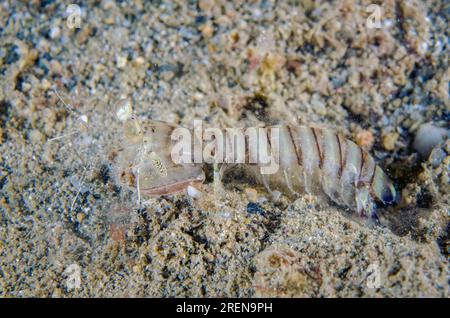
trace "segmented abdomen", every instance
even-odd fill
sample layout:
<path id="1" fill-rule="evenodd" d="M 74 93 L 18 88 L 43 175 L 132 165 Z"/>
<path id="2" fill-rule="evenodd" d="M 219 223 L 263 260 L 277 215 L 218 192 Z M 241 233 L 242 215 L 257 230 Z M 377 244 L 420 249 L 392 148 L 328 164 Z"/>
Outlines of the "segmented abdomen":
<path id="1" fill-rule="evenodd" d="M 385 173 L 376 165 L 372 156 L 363 150 L 351 141 L 330 130 L 303 126 L 286 125 L 275 127 L 279 129 L 279 143 L 270 144 L 270 131 L 273 127 L 267 130 L 267 141 L 273 151 L 278 151 L 279 169 L 276 174 L 261 174 L 257 166 L 249 166 L 269 191 L 277 190 L 281 187 L 293 195 L 298 195 L 302 193 L 319 194 L 323 193 L 338 204 L 354 208 L 362 216 L 375 215 L 374 200 L 386 203 L 391 203 L 395 200 L 396 194 L 395 189 Z"/>

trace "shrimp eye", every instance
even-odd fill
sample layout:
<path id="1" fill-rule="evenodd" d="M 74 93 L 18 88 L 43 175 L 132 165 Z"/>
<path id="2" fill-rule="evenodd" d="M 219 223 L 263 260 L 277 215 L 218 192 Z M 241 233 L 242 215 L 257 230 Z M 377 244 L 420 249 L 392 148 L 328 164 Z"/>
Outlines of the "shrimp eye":
<path id="1" fill-rule="evenodd" d="M 130 142 L 137 143 L 141 141 L 142 137 L 142 131 L 140 126 L 137 120 L 133 118 L 132 119 L 126 120 L 124 124 L 124 132 L 125 136 Z"/>

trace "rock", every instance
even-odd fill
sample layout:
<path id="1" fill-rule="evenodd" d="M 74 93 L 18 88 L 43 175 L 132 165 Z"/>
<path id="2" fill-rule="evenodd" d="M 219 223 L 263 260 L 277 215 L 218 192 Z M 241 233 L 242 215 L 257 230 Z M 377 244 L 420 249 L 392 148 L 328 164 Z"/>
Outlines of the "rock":
<path id="1" fill-rule="evenodd" d="M 83 212 L 81 212 L 77 214 L 77 221 L 80 223 L 82 223 L 86 216 Z"/>
<path id="2" fill-rule="evenodd" d="M 192 186 L 188 186 L 187 189 L 187 194 L 191 197 L 195 199 L 197 199 L 201 197 L 202 196 L 202 192 L 196 188 Z"/>
<path id="3" fill-rule="evenodd" d="M 256 203 L 250 202 L 247 206 L 247 212 L 250 214 L 255 214 L 264 215 L 265 213 L 265 211 L 260 205 Z"/>
<path id="4" fill-rule="evenodd" d="M 132 105 L 131 100 L 125 98 L 120 100 L 119 100 L 116 105 L 116 115 L 119 120 L 123 122 L 129 118 L 132 114 Z"/>
<path id="5" fill-rule="evenodd" d="M 395 145 L 398 139 L 399 135 L 399 134 L 395 132 L 391 132 L 386 134 L 382 137 L 382 140 L 383 146 L 386 150 L 391 151 L 395 149 Z"/>
<path id="6" fill-rule="evenodd" d="M 51 39 L 55 39 L 59 37 L 61 32 L 60 28 L 57 26 L 53 26 L 55 27 L 52 27 L 49 33 L 49 35 Z"/>
<path id="7" fill-rule="evenodd" d="M 435 127 L 432 123 L 427 123 L 421 125 L 418 130 L 415 137 L 413 145 L 414 149 L 424 158 L 427 158 L 430 154 L 433 148 L 434 148 L 439 144 L 449 135 L 449 131 L 443 128 Z"/>
<path id="8" fill-rule="evenodd" d="M 375 140 L 373 134 L 370 130 L 363 130 L 359 132 L 358 132 L 356 136 L 356 142 L 358 145 L 366 150 L 368 150 L 372 149 L 373 145 Z"/>
<path id="9" fill-rule="evenodd" d="M 252 188 L 245 188 L 244 191 L 250 203 L 251 202 L 257 202 L 258 198 L 258 195 L 257 190 L 256 190 Z"/>
<path id="10" fill-rule="evenodd" d="M 117 56 L 116 59 L 116 64 L 118 68 L 124 68 L 126 66 L 127 62 L 127 58 L 122 56 Z"/>

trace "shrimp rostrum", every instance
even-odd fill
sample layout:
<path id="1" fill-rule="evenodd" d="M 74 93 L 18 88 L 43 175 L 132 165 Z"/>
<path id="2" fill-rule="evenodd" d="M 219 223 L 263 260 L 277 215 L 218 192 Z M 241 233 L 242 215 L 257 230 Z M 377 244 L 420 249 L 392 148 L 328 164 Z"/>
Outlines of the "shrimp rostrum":
<path id="1" fill-rule="evenodd" d="M 291 197 L 297 197 L 303 194 L 323 195 L 342 206 L 348 207 L 362 217 L 376 217 L 375 203 L 390 204 L 396 200 L 397 194 L 392 182 L 375 162 L 371 155 L 349 140 L 331 130 L 304 126 L 290 125 L 252 128 L 208 129 L 196 131 L 195 127 L 191 130 L 166 123 L 152 120 L 140 120 L 133 115 L 124 120 L 124 144 L 118 156 L 119 174 L 120 181 L 127 186 L 138 191 L 139 195 L 160 196 L 179 192 L 202 183 L 205 179 L 203 164 L 222 164 L 221 171 L 225 171 L 224 167 L 240 164 L 246 169 L 271 193 L 278 190 Z M 202 145 L 200 151 L 195 151 L 198 144 Z"/>

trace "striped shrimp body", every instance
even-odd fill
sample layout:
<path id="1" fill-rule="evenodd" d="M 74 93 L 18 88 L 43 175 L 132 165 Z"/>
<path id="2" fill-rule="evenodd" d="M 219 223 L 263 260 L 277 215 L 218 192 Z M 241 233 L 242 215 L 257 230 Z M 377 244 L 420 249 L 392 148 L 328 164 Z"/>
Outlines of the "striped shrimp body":
<path id="1" fill-rule="evenodd" d="M 376 217 L 375 210 L 375 200 L 384 204 L 392 204 L 396 198 L 396 192 L 392 183 L 380 167 L 376 165 L 372 156 L 363 150 L 354 143 L 329 129 L 314 128 L 306 126 L 287 125 L 275 127 L 279 130 L 279 142 L 270 146 L 279 152 L 279 171 L 272 175 L 261 175 L 255 166 L 250 166 L 254 175 L 258 177 L 269 192 L 282 188 L 288 194 L 295 197 L 304 193 L 326 196 L 339 205 L 345 206 L 357 211 L 361 217 Z"/>
<path id="2" fill-rule="evenodd" d="M 370 155 L 351 141 L 330 130 L 287 124 L 289 125 L 267 127 L 263 143 L 268 145 L 269 153 L 279 153 L 274 159 L 279 168 L 275 174 L 261 174 L 261 162 L 250 163 L 249 154 L 259 152 L 254 143 L 250 143 L 247 133 L 244 139 L 246 154 L 244 168 L 249 170 L 265 187 L 271 193 L 280 189 L 289 196 L 294 197 L 304 194 L 324 195 L 336 203 L 354 209 L 361 217 L 375 217 L 375 200 L 388 205 L 396 200 L 396 192 L 392 183 Z M 172 194 L 202 183 L 205 177 L 201 164 L 187 163 L 174 163 L 171 156 L 171 150 L 176 144 L 171 135 L 177 127 L 169 124 L 152 120 L 140 121 L 132 116 L 124 122 L 125 143 L 118 155 L 119 178 L 121 182 L 131 188 L 137 189 L 139 194 L 154 195 Z M 233 144 L 230 135 L 225 133 L 224 147 Z M 269 135 L 276 127 L 278 132 L 278 138 L 272 140 Z M 189 148 L 187 156 L 194 157 Z M 228 166 L 227 162 L 222 165 L 222 169 Z"/>

